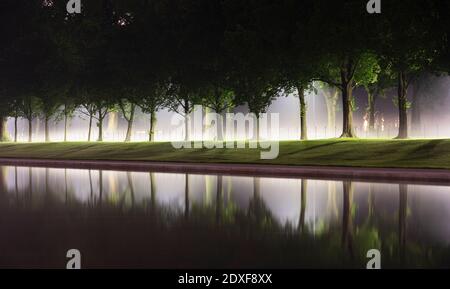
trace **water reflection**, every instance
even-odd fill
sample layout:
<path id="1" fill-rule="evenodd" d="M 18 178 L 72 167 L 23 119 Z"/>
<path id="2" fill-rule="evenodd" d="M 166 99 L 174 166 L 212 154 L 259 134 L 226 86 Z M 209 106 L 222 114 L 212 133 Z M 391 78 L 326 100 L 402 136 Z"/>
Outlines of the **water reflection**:
<path id="1" fill-rule="evenodd" d="M 382 252 L 382 267 L 449 267 L 450 261 L 450 187 L 400 184 L 366 183 L 361 182 L 181 174 L 42 168 L 0 167 L 0 267 L 64 267 L 66 249 L 76 248 L 83 252 L 83 267 L 228 268 L 249 267 L 290 268 L 313 267 L 365 267 L 367 249 L 378 248 Z"/>

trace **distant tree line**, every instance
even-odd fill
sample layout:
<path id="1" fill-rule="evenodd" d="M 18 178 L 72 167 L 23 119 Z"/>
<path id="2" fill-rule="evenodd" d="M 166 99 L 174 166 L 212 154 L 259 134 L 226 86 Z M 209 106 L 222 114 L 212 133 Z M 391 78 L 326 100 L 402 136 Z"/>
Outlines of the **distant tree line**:
<path id="1" fill-rule="evenodd" d="M 369 126 L 373 126 L 375 100 L 388 88 L 397 88 L 396 104 L 399 115 L 399 127 L 398 138 L 408 138 L 407 110 L 412 105 L 406 98 L 409 86 L 422 74 L 449 74 L 450 58 L 448 40 L 450 2 L 443 0 L 382 1 L 382 14 L 367 14 L 366 1 L 356 0 L 329 1 L 325 0 L 94 0 L 83 1 L 82 14 L 67 14 L 65 0 L 1 0 L 0 5 L 1 36 L 0 55 L 0 134 L 2 140 L 17 140 L 17 119 L 22 118 L 28 121 L 29 137 L 31 142 L 33 120 L 40 117 L 45 123 L 45 140 L 50 142 L 49 121 L 65 121 L 64 140 L 67 140 L 67 123 L 77 110 L 89 119 L 89 142 L 94 123 L 98 125 L 98 141 L 103 140 L 103 122 L 111 111 L 120 111 L 128 123 L 125 142 L 130 140 L 137 107 L 150 116 L 149 142 L 154 140 L 157 111 L 164 107 L 187 117 L 197 103 L 221 115 L 237 105 L 247 104 L 249 111 L 258 115 L 264 113 L 273 100 L 280 95 L 295 92 L 299 99 L 301 139 L 307 139 L 305 92 L 314 88 L 312 83 L 321 83 L 322 88 L 330 91 L 329 95 L 341 94 L 343 123 L 342 137 L 356 137 L 353 125 L 353 113 L 355 106 L 353 92 L 356 87 L 364 87 L 368 95 Z M 7 136 L 5 125 L 8 118 L 16 120 L 14 137 Z"/>

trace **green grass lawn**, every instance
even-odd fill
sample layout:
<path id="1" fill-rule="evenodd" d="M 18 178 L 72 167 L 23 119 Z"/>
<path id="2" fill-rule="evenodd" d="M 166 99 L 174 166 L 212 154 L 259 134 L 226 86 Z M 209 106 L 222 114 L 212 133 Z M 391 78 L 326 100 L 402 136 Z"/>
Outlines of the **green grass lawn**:
<path id="1" fill-rule="evenodd" d="M 221 163 L 283 164 L 288 165 L 300 165 L 374 167 L 425 168 L 443 168 L 450 169 L 450 139 L 404 140 L 368 140 L 330 139 L 329 140 L 297 141 L 284 141 L 280 143 L 280 153 L 278 159 L 268 160 L 260 160 L 259 150 L 255 149 L 186 149 L 176 150 L 168 142 L 148 143 L 94 143 L 80 142 L 58 143 L 40 143 L 22 144 L 4 143 L 0 144 L 0 158 L 26 158 L 59 159 L 108 160 L 134 160 L 190 162 Z"/>

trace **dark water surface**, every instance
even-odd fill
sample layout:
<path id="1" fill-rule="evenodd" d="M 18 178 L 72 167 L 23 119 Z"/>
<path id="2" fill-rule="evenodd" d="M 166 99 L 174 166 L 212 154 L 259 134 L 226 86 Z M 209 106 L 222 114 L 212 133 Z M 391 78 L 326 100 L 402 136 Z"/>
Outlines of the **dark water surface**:
<path id="1" fill-rule="evenodd" d="M 82 254 L 82 268 L 342 268 L 365 268 L 367 261 L 366 252 L 373 248 L 381 250 L 381 266 L 385 268 L 435 268 L 450 267 L 450 187 L 424 185 L 252 177 L 131 172 L 67 169 L 9 167 L 0 167 L 0 267 L 41 268 L 66 268 L 66 251 L 76 247 Z"/>

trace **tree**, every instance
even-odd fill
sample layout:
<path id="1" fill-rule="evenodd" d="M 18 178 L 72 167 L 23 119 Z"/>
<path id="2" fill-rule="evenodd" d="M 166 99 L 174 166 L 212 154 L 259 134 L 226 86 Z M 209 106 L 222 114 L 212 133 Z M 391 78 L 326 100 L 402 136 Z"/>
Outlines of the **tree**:
<path id="1" fill-rule="evenodd" d="M 108 47 L 109 63 L 104 64 L 109 76 L 109 82 L 104 82 L 112 87 L 107 96 L 114 99 L 128 124 L 126 141 L 130 140 L 136 107 L 140 107 L 143 112 L 150 113 L 149 140 L 153 142 L 156 123 L 156 113 L 165 102 L 171 102 L 166 99 L 168 88 L 172 83 L 169 79 L 176 79 L 175 75 L 180 75 L 180 85 L 189 73 L 187 61 L 190 55 L 187 47 L 191 47 L 196 42 L 189 42 L 187 46 L 182 42 L 188 34 L 185 20 L 183 5 L 194 7 L 192 3 L 181 1 L 159 1 L 155 2 L 143 1 L 109 1 L 111 22 L 104 27 L 109 27 L 109 32 L 105 34 Z M 185 72 L 177 74 L 180 69 Z M 200 22 L 192 22 L 198 25 Z M 179 22 L 183 23 L 178 26 Z"/>
<path id="2" fill-rule="evenodd" d="M 230 90 L 224 89 L 217 86 L 212 87 L 214 88 L 209 89 L 206 93 L 202 98 L 201 103 L 207 108 L 211 109 L 220 116 L 217 120 L 217 140 L 222 142 L 223 138 L 223 134 L 224 130 L 223 128 L 224 120 L 222 117 L 223 113 L 235 106 L 234 105 L 235 101 L 234 100 L 234 92 Z"/>
<path id="3" fill-rule="evenodd" d="M 268 24 L 264 28 L 267 39 L 271 41 L 270 46 L 279 51 L 278 55 L 281 55 L 281 59 L 277 61 L 280 64 L 278 69 L 280 70 L 285 82 L 282 88 L 287 92 L 291 92 L 292 89 L 296 90 L 299 101 L 300 123 L 300 140 L 308 140 L 307 127 L 307 105 L 305 99 L 305 92 L 314 90 L 313 81 L 316 76 L 316 63 L 313 62 L 309 50 L 304 48 L 308 40 L 309 23 L 311 20 L 311 14 L 310 12 L 313 7 L 313 1 L 282 1 L 279 3 L 270 5 L 265 9 L 270 17 L 271 21 L 263 21 Z"/>
<path id="4" fill-rule="evenodd" d="M 116 105 L 110 100 L 106 98 L 102 98 L 98 97 L 93 102 L 94 107 L 96 112 L 97 113 L 93 115 L 93 118 L 97 120 L 98 133 L 98 137 L 97 141 L 102 142 L 103 140 L 103 129 L 104 121 L 107 115 L 117 109 Z"/>
<path id="5" fill-rule="evenodd" d="M 259 118 L 261 113 L 265 113 L 268 107 L 281 91 L 282 76 L 276 64 L 278 59 L 270 48 L 266 41 L 266 35 L 260 30 L 258 25 L 262 19 L 258 17 L 257 12 L 264 10 L 264 6 L 266 2 L 261 3 L 252 1 L 246 2 L 243 1 L 239 2 L 231 2 L 225 14 L 229 22 L 225 35 L 224 44 L 224 55 L 229 63 L 229 70 L 227 74 L 229 78 L 229 86 L 235 95 L 235 104 L 246 103 L 250 112 L 255 114 L 256 118 Z M 255 139 L 259 140 L 259 122 L 257 119 L 255 130 Z"/>
<path id="6" fill-rule="evenodd" d="M 45 128 L 45 141 L 49 143 L 50 139 L 49 124 L 51 119 L 55 117 L 60 108 L 64 103 L 63 99 L 67 97 L 67 93 L 72 80 L 73 73 L 71 67 L 73 63 L 70 44 L 67 34 L 70 30 L 68 27 L 68 22 L 64 5 L 50 1 L 44 1 L 43 4 L 41 24 L 38 31 L 38 39 L 41 43 L 44 56 L 41 60 L 36 62 L 36 86 L 33 91 L 39 99 L 40 114 L 44 120 Z"/>
<path id="7" fill-rule="evenodd" d="M 1 105 L 0 112 L 0 142 L 3 142 L 11 140 L 10 139 L 7 129 L 7 115 L 10 114 L 11 109 L 10 106 L 9 102 L 4 95 L 0 92 L 0 107 Z"/>
<path id="8" fill-rule="evenodd" d="M 21 116 L 27 120 L 28 122 L 28 142 L 32 142 L 33 125 L 33 120 L 39 116 L 39 101 L 36 97 L 32 96 L 27 96 L 23 98 L 22 97 L 19 108 Z"/>
<path id="9" fill-rule="evenodd" d="M 2 116 L 0 120 L 1 121 L 0 126 L 0 142 L 8 141 L 10 139 L 7 130 L 7 117 Z"/>
<path id="10" fill-rule="evenodd" d="M 384 96 L 386 89 L 393 87 L 393 84 L 389 77 L 389 73 L 386 73 L 386 70 L 382 69 L 378 75 L 376 81 L 372 82 L 370 81 L 363 84 L 367 94 L 368 100 L 366 111 L 368 118 L 368 125 L 369 131 L 373 131 L 375 128 L 375 106 L 376 100 L 380 97 Z"/>
<path id="11" fill-rule="evenodd" d="M 44 120 L 44 122 L 45 142 L 49 142 L 50 140 L 49 123 L 51 119 L 58 111 L 60 107 L 59 99 L 55 97 L 44 97 L 46 96 L 39 98 L 38 101 L 39 115 L 41 115 Z"/>
<path id="12" fill-rule="evenodd" d="M 84 95 L 84 96 L 80 102 L 80 106 L 79 106 L 78 110 L 80 113 L 88 118 L 88 136 L 87 141 L 90 142 L 91 140 L 92 129 L 92 125 L 95 113 L 96 113 L 96 107 L 95 105 L 87 95 Z"/>
<path id="13" fill-rule="evenodd" d="M 132 100 L 135 104 L 141 108 L 142 112 L 150 115 L 149 130 L 149 141 L 151 142 L 155 140 L 155 131 L 157 119 L 156 114 L 163 105 L 168 92 L 168 84 L 164 82 L 155 81 L 153 82 L 146 82 L 140 87 L 139 91 L 136 95 Z"/>
<path id="14" fill-rule="evenodd" d="M 66 97 L 63 102 L 62 110 L 61 108 L 60 110 L 57 119 L 58 120 L 63 119 L 64 123 L 64 142 L 67 142 L 68 138 L 68 130 L 69 120 L 72 119 L 77 108 L 77 104 L 76 104 L 75 100 L 69 97 Z"/>
<path id="15" fill-rule="evenodd" d="M 18 140 L 18 120 L 21 115 L 20 112 L 20 100 L 16 98 L 14 98 L 11 102 L 11 106 L 9 114 L 10 117 L 14 118 L 14 142 L 17 142 Z"/>
<path id="16" fill-rule="evenodd" d="M 278 95 L 280 93 L 280 89 L 276 86 L 273 86 L 265 80 L 258 77 L 252 78 L 247 75 L 239 80 L 234 88 L 238 102 L 243 102 L 247 103 L 250 112 L 255 114 L 256 118 L 257 118 L 256 122 L 255 133 L 255 140 L 259 140 L 260 136 L 259 126 L 259 122 L 258 120 L 261 114 L 261 113 L 265 113 L 267 108 Z"/>
<path id="17" fill-rule="evenodd" d="M 363 66 L 372 68 L 372 73 L 367 73 L 362 76 L 357 84 L 364 87 L 366 91 L 368 98 L 368 104 L 366 109 L 366 113 L 368 116 L 368 126 L 370 131 L 373 131 L 375 127 L 375 98 L 382 94 L 387 87 L 388 83 L 388 77 L 385 71 L 382 75 L 378 59 L 375 54 L 368 54 L 361 60 L 367 62 Z"/>
<path id="18" fill-rule="evenodd" d="M 440 44 L 439 39 L 435 38 L 433 33 L 429 33 L 433 27 L 434 15 L 436 12 L 436 1 L 412 1 L 406 6 L 400 1 L 391 1 L 385 5 L 385 9 L 386 13 L 382 15 L 383 19 L 383 31 L 380 41 L 381 44 L 379 53 L 384 62 L 389 66 L 391 72 L 391 77 L 397 80 L 397 99 L 396 103 L 399 111 L 399 132 L 397 138 L 403 139 L 408 137 L 408 121 L 407 110 L 410 106 L 407 96 L 408 88 L 410 84 L 420 71 L 427 69 L 432 63 L 434 59 L 438 57 Z"/>
<path id="19" fill-rule="evenodd" d="M 15 119 L 15 126 L 17 126 L 17 118 L 19 110 L 29 123 L 29 141 L 31 141 L 32 121 L 37 115 L 39 107 L 43 114 L 46 126 L 46 141 L 49 140 L 48 124 L 49 120 L 56 111 L 57 104 L 63 96 L 61 93 L 65 88 L 69 73 L 68 52 L 66 44 L 67 13 L 62 2 L 50 1 L 8 1 L 1 3 L 7 7 L 1 7 L 10 15 L 2 15 L 1 20 L 8 24 L 20 18 L 20 25 L 12 29 L 8 28 L 4 35 L 6 41 L 1 53 L 4 61 L 1 66 L 7 93 L 10 98 L 15 100 L 11 111 Z M 42 105 L 38 106 L 38 99 Z"/>
<path id="20" fill-rule="evenodd" d="M 7 91 L 6 89 L 2 89 L 1 91 L 0 89 L 0 142 L 3 142 L 11 140 L 10 139 L 7 129 L 7 116 L 10 115 L 13 110 L 14 105 L 16 101 L 15 99 L 8 99 L 7 94 L 6 96 Z"/>
<path id="21" fill-rule="evenodd" d="M 118 100 L 118 106 L 120 109 L 124 118 L 127 122 L 127 127 L 126 136 L 124 141 L 126 142 L 130 142 L 131 141 L 131 137 L 132 131 L 135 115 L 136 108 L 136 104 L 126 99 L 122 98 Z"/>
<path id="22" fill-rule="evenodd" d="M 358 56 L 358 60 L 356 64 L 349 58 L 343 60 L 338 70 L 331 67 L 328 67 L 327 71 L 321 75 L 318 79 L 338 88 L 342 95 L 343 115 L 343 131 L 340 137 L 356 137 L 353 126 L 353 112 L 356 108 L 355 105 L 355 101 L 353 97 L 353 91 L 356 86 L 361 83 L 364 83 L 365 79 L 376 79 L 377 70 L 378 66 L 374 65 L 371 61 L 367 61 L 367 58 L 371 58 L 370 54 L 362 54 Z"/>
<path id="23" fill-rule="evenodd" d="M 376 72 L 376 67 L 371 66 L 373 62 L 367 60 L 372 54 L 374 39 L 373 33 L 377 26 L 376 19 L 367 14 L 360 1 L 348 0 L 337 2 L 320 0 L 315 2 L 311 13 L 313 13 L 306 39 L 312 39 L 304 49 L 310 50 L 310 60 L 317 64 L 316 79 L 327 83 L 339 89 L 342 95 L 343 113 L 343 129 L 341 137 L 356 137 L 353 126 L 353 113 L 354 108 L 353 89 L 363 79 L 371 78 Z"/>
<path id="24" fill-rule="evenodd" d="M 12 55 L 14 55 L 12 48 L 13 43 L 17 42 L 18 34 L 18 26 L 8 27 L 8 21 L 12 21 L 16 15 L 20 15 L 20 9 L 25 7 L 18 7 L 24 4 L 14 6 L 15 2 L 12 0 L 1 1 L 0 8 L 0 32 L 2 36 L 2 44 L 0 48 L 0 123 L 0 143 L 8 140 L 6 123 L 9 112 L 9 105 L 11 97 L 16 97 L 11 95 L 11 88 L 15 86 L 17 83 L 11 72 L 17 72 L 17 70 L 8 72 L 8 69 L 13 67 Z"/>
<path id="25" fill-rule="evenodd" d="M 227 58 L 222 56 L 224 55 L 223 47 L 217 54 L 212 57 L 212 59 L 205 64 L 202 72 L 200 85 L 199 92 L 201 100 L 200 100 L 205 109 L 214 111 L 218 117 L 216 125 L 217 133 L 216 137 L 218 141 L 222 141 L 224 138 L 224 114 L 234 107 L 236 106 L 235 94 L 231 87 L 229 65 Z"/>
<path id="26" fill-rule="evenodd" d="M 115 1 L 109 0 L 99 1 L 92 1 L 92 4 L 87 6 L 83 15 L 75 15 L 72 20 L 75 24 L 70 41 L 70 47 L 74 52 L 72 56 L 73 61 L 74 87 L 76 87 L 74 94 L 82 98 L 82 107 L 86 110 L 82 113 L 89 117 L 89 134 L 88 138 L 90 141 L 91 133 L 92 120 L 96 118 L 99 133 L 97 141 L 103 141 L 103 123 L 107 115 L 116 109 L 114 101 L 114 92 L 115 86 L 113 82 L 116 78 L 111 76 L 115 74 L 117 67 L 122 63 L 115 63 L 116 57 L 115 42 L 120 24 L 118 16 L 115 10 Z"/>
<path id="27" fill-rule="evenodd" d="M 191 138 L 191 132 L 189 119 L 189 115 L 193 112 L 195 103 L 199 103 L 199 96 L 195 92 L 191 91 L 186 87 L 182 85 L 178 84 L 172 84 L 169 90 L 169 95 L 164 102 L 164 106 L 177 113 L 184 118 L 185 133 L 184 140 L 189 142 Z"/>
<path id="28" fill-rule="evenodd" d="M 303 85 L 298 84 L 297 87 L 297 91 L 299 99 L 300 107 L 300 120 L 301 134 L 300 139 L 303 140 L 307 140 L 307 133 L 306 114 L 306 110 L 305 93 L 305 89 Z"/>
<path id="29" fill-rule="evenodd" d="M 84 6 L 81 14 L 67 14 L 65 1 L 24 1 L 2 0 L 0 6 L 0 32 L 3 36 L 0 51 L 0 140 L 7 140 L 6 126 L 7 116 L 15 119 L 15 140 L 17 140 L 17 120 L 19 115 L 28 119 L 32 132 L 32 120 L 37 117 L 36 99 L 40 99 L 40 111 L 46 125 L 46 141 L 50 141 L 49 126 L 52 120 L 60 121 L 64 118 L 64 141 L 67 139 L 69 121 L 77 104 L 81 105 L 83 114 L 89 117 L 89 141 L 91 136 L 93 118 L 97 120 L 99 127 L 99 140 L 103 140 L 103 120 L 118 106 L 128 123 L 126 141 L 130 140 L 137 106 L 150 115 L 149 139 L 154 140 L 157 110 L 164 105 L 187 119 L 195 104 L 201 104 L 220 114 L 237 105 L 247 104 L 250 111 L 258 116 L 266 111 L 271 102 L 281 94 L 296 93 L 299 99 L 300 139 L 307 139 L 307 106 L 305 94 L 317 80 L 328 84 L 323 91 L 327 101 L 329 128 L 334 127 L 336 100 L 342 95 L 343 130 L 341 137 L 355 137 L 352 115 L 354 108 L 353 89 L 363 85 L 368 95 L 369 127 L 373 130 L 376 100 L 387 82 L 397 81 L 397 104 L 399 111 L 399 138 L 408 137 L 408 87 L 414 83 L 412 98 L 414 125 L 418 118 L 419 98 L 423 96 L 423 88 L 416 78 L 424 73 L 449 72 L 448 19 L 448 2 L 440 0 L 411 0 L 407 6 L 399 0 L 393 0 L 383 4 L 383 13 L 368 15 L 361 0 L 344 0 L 340 1 L 312 0 L 297 1 L 291 0 L 166 0 L 148 1 L 92 0 Z M 220 120 L 218 139 L 224 138 Z M 187 120 L 185 124 L 187 141 L 190 134 Z M 19 25 L 8 25 L 19 20 Z"/>
<path id="30" fill-rule="evenodd" d="M 18 1 L 6 0 L 1 3 L 0 11 L 2 42 L 2 46 L 0 49 L 0 82 L 2 88 L 0 92 L 0 99 L 2 106 L 0 113 L 0 141 L 8 140 L 6 128 L 7 117 L 10 112 L 12 100 L 17 104 L 19 99 L 21 108 L 24 108 L 24 99 L 30 99 L 36 88 L 38 88 L 38 76 L 39 68 L 45 58 L 44 52 L 50 46 L 37 31 L 41 31 L 45 24 L 42 7 L 34 1 Z M 20 24 L 13 27 L 9 24 L 16 21 L 20 18 Z"/>

